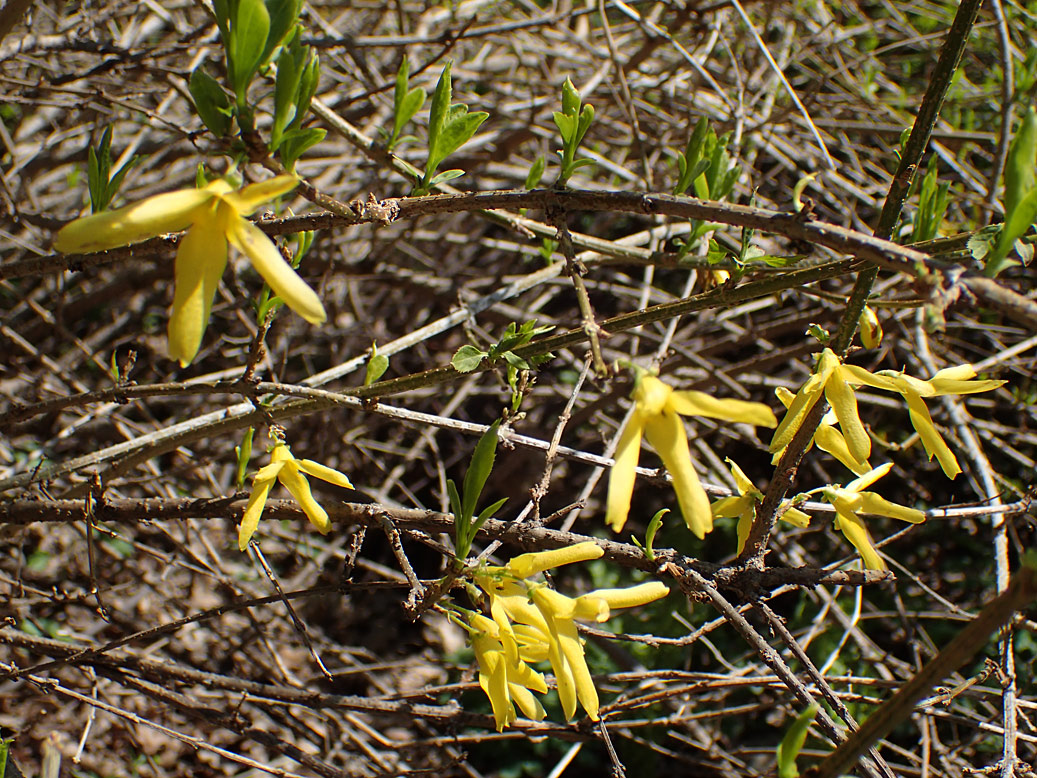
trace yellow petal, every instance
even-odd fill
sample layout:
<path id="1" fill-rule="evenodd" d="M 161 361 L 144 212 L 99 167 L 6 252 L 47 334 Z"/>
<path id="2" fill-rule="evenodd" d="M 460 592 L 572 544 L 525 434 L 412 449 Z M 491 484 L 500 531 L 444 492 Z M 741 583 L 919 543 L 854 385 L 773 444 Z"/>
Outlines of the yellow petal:
<path id="1" fill-rule="evenodd" d="M 790 507 L 781 514 L 780 518 L 799 528 L 804 528 L 810 525 L 810 515 L 794 507 Z"/>
<path id="2" fill-rule="evenodd" d="M 210 203 L 213 198 L 212 193 L 202 189 L 176 191 L 158 195 L 125 207 L 80 218 L 63 227 L 56 235 L 54 249 L 63 253 L 98 251 L 131 244 L 169 232 L 177 232 L 186 228 L 194 221 L 196 209 Z"/>
<path id="3" fill-rule="evenodd" d="M 834 491 L 852 493 L 859 492 L 877 481 L 889 472 L 893 465 L 893 462 L 887 462 L 861 475 L 857 478 L 853 480 L 842 489 L 837 489 Z"/>
<path id="4" fill-rule="evenodd" d="M 887 566 L 874 547 L 870 536 L 864 524 L 854 513 L 841 510 L 837 507 L 837 527 L 851 543 L 856 547 L 868 569 L 879 570 L 886 570 Z"/>
<path id="5" fill-rule="evenodd" d="M 617 609 L 641 606 L 655 601 L 668 595 L 670 589 L 660 581 L 650 581 L 640 584 L 624 588 L 604 589 L 595 590 L 577 599 L 581 600 L 585 597 L 603 600 L 610 609 Z"/>
<path id="6" fill-rule="evenodd" d="M 254 481 L 252 490 L 239 527 L 239 550 L 244 551 L 257 528 L 266 501 L 273 483 L 273 479 L 261 479 L 257 477 Z"/>
<path id="7" fill-rule="evenodd" d="M 552 637 L 556 640 L 567 667 L 569 679 L 573 685 L 576 697 L 593 722 L 598 720 L 598 698 L 578 635 L 575 624 L 572 620 L 556 616 L 550 596 L 553 592 L 545 587 L 540 587 L 531 591 L 531 598 L 550 626 Z M 576 712 L 574 707 L 572 712 L 566 711 L 567 720 Z M 561 679 L 558 679 L 560 698 L 562 688 Z"/>
<path id="8" fill-rule="evenodd" d="M 840 370 L 835 370 L 825 385 L 825 395 L 837 418 L 850 453 L 854 460 L 861 461 L 867 460 L 871 451 L 870 439 L 859 417 L 856 399 L 853 391 L 843 378 Z"/>
<path id="9" fill-rule="evenodd" d="M 892 392 L 898 392 L 899 390 L 896 383 L 892 377 L 881 373 L 877 374 L 873 374 L 865 369 L 855 365 L 846 364 L 842 366 L 843 373 L 845 379 L 857 384 L 861 384 L 882 390 Z"/>
<path id="10" fill-rule="evenodd" d="M 354 489 L 348 477 L 341 472 L 311 460 L 305 459 L 301 460 L 297 460 L 299 468 L 302 472 L 338 486 L 350 489 Z"/>
<path id="11" fill-rule="evenodd" d="M 816 373 L 809 378 L 793 398 L 784 417 L 776 429 L 769 448 L 770 452 L 775 453 L 785 448 L 795 435 L 802 423 L 804 417 L 816 403 L 824 390 L 824 384 Z"/>
<path id="12" fill-rule="evenodd" d="M 748 513 L 751 517 L 755 510 L 755 499 L 751 496 L 741 495 L 725 497 L 715 501 L 711 505 L 711 512 L 715 518 L 733 518 Z"/>
<path id="13" fill-rule="evenodd" d="M 240 215 L 247 216 L 267 202 L 291 191 L 300 183 L 296 177 L 289 175 L 281 175 L 265 181 L 248 185 L 236 191 L 225 194 L 222 199 L 230 205 Z"/>
<path id="14" fill-rule="evenodd" d="M 912 392 L 904 395 L 908 405 L 910 419 L 913 426 L 918 433 L 930 460 L 935 455 L 946 476 L 952 480 L 962 471 L 955 456 L 946 443 L 933 422 L 924 401 L 916 394 Z"/>
<path id="15" fill-rule="evenodd" d="M 472 640 L 475 653 L 480 669 L 479 680 L 480 686 L 490 700 L 497 730 L 502 731 L 504 727 L 516 720 L 517 716 L 510 699 L 503 654 L 494 640 L 484 635 L 474 635 Z"/>
<path id="16" fill-rule="evenodd" d="M 745 544 L 751 531 L 752 524 L 755 514 L 755 508 L 751 511 L 743 511 L 739 516 L 736 526 L 736 553 L 740 555 L 744 549 Z"/>
<path id="17" fill-rule="evenodd" d="M 239 217 L 228 219 L 227 237 L 231 244 L 248 257 L 257 271 L 269 285 L 276 295 L 282 298 L 289 307 L 313 325 L 325 322 L 326 314 L 318 296 L 287 263 L 269 237 L 251 222 Z"/>
<path id="18" fill-rule="evenodd" d="M 615 454 L 615 461 L 610 474 L 607 499 L 606 524 L 616 532 L 621 531 L 628 517 L 636 475 L 636 469 L 639 458 L 644 421 L 640 413 L 635 411 L 630 418 L 620 437 Z"/>
<path id="19" fill-rule="evenodd" d="M 745 494 L 759 493 L 752 482 L 735 462 L 729 458 L 725 459 L 728 464 L 733 478 L 740 493 Z"/>
<path id="20" fill-rule="evenodd" d="M 861 510 L 866 513 L 889 517 L 917 524 L 925 521 L 926 517 L 924 512 L 913 508 L 894 503 L 873 492 L 861 492 Z"/>
<path id="21" fill-rule="evenodd" d="M 509 683 L 509 689 L 512 699 L 519 707 L 527 718 L 536 721 L 542 721 L 547 715 L 545 710 L 539 701 L 528 689 L 516 683 Z"/>
<path id="22" fill-rule="evenodd" d="M 935 395 L 962 394 L 971 394 L 993 390 L 1008 382 L 1002 380 L 987 379 L 981 380 L 969 380 L 956 377 L 970 373 L 974 376 L 975 372 L 971 365 L 964 365 L 957 368 L 948 368 L 938 372 L 934 377 L 927 382 L 933 389 Z M 968 368 L 967 372 L 959 368 Z"/>
<path id="23" fill-rule="evenodd" d="M 645 436 L 662 460 L 671 476 L 684 519 L 688 527 L 700 540 L 713 529 L 713 519 L 708 498 L 700 483 L 691 460 L 685 430 L 679 416 L 671 412 L 664 413 L 648 419 L 645 426 Z"/>
<path id="24" fill-rule="evenodd" d="M 943 380 L 964 381 L 975 378 L 977 374 L 973 365 L 967 363 L 938 370 L 930 380 L 930 383 L 934 381 Z"/>
<path id="25" fill-rule="evenodd" d="M 587 561 L 600 558 L 604 555 L 603 549 L 591 540 L 562 548 L 546 551 L 523 554 L 510 560 L 506 567 L 510 573 L 518 578 L 527 578 L 549 569 L 559 566 L 577 562 Z"/>
<path id="26" fill-rule="evenodd" d="M 814 435 L 813 442 L 822 450 L 828 453 L 853 472 L 858 475 L 868 472 L 871 468 L 870 464 L 865 460 L 861 461 L 856 460 L 851 453 L 844 437 L 840 432 L 830 425 L 821 424 Z"/>
<path id="27" fill-rule="evenodd" d="M 765 404 L 740 400 L 716 398 L 703 392 L 691 390 L 673 392 L 669 399 L 670 408 L 682 415 L 696 415 L 772 428 L 776 427 L 777 421 L 772 410 Z"/>
<path id="28" fill-rule="evenodd" d="M 582 595 L 575 599 L 575 605 L 570 617 L 582 621 L 594 621 L 600 623 L 607 621 L 610 617 L 611 611 L 608 602 L 595 593 Z"/>
<path id="29" fill-rule="evenodd" d="M 212 304 L 227 261 L 227 243 L 222 231 L 213 219 L 203 215 L 191 227 L 182 239 L 175 259 L 174 280 L 174 298 L 167 333 L 169 357 L 186 367 L 196 356 L 209 321 Z"/>
<path id="30" fill-rule="evenodd" d="M 281 483 L 286 487 L 303 510 L 313 526 L 322 533 L 327 533 L 332 527 L 327 513 L 314 499 L 308 482 L 294 465 L 285 465 L 278 477 Z"/>

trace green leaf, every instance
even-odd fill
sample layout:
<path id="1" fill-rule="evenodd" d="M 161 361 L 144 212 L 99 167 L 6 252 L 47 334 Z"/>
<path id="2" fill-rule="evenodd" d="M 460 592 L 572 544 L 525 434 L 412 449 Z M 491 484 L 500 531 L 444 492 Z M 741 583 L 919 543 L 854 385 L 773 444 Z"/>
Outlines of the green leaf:
<path id="1" fill-rule="evenodd" d="M 510 365 L 520 370 L 528 370 L 532 368 L 527 361 L 509 350 L 502 352 L 502 358 Z"/>
<path id="2" fill-rule="evenodd" d="M 428 158 L 430 162 L 429 167 L 434 168 L 431 172 L 427 170 L 426 175 L 430 178 L 434 170 L 435 165 L 431 165 L 431 160 L 436 159 L 442 161 L 448 154 L 439 154 L 440 137 L 444 129 L 451 102 L 452 92 L 450 71 L 452 63 L 448 62 L 445 66 L 437 83 L 430 107 L 428 134 Z"/>
<path id="3" fill-rule="evenodd" d="M 474 450 L 470 464 L 464 478 L 463 485 L 462 515 L 466 517 L 474 516 L 476 506 L 493 467 L 498 440 L 497 434 L 500 423 L 499 419 L 491 424 L 481 437 Z"/>
<path id="4" fill-rule="evenodd" d="M 804 745 L 809 729 L 817 714 L 819 707 L 817 703 L 813 703 L 797 717 L 784 736 L 776 751 L 776 758 L 779 778 L 798 778 L 800 774 L 796 764 L 796 760 Z"/>
<path id="5" fill-rule="evenodd" d="M 326 137 L 326 130 L 319 128 L 307 128 L 287 131 L 283 137 L 279 149 L 281 159 L 287 170 L 292 171 L 296 162 L 303 153 Z"/>
<path id="6" fill-rule="evenodd" d="M 567 77 L 562 88 L 562 103 L 563 113 L 574 117 L 580 110 L 581 99 L 580 95 L 569 77 Z"/>
<path id="7" fill-rule="evenodd" d="M 227 47 L 231 84 L 240 104 L 244 104 L 246 91 L 253 76 L 261 65 L 270 28 L 270 17 L 263 0 L 238 0 L 236 11 L 230 30 L 230 40 Z"/>
<path id="8" fill-rule="evenodd" d="M 456 352 L 451 360 L 451 364 L 459 373 L 466 373 L 474 371 L 489 354 L 471 345 L 464 345 Z"/>
<path id="9" fill-rule="evenodd" d="M 217 82 L 203 70 L 199 67 L 192 72 L 189 82 L 189 88 L 197 113 L 207 128 L 218 137 L 222 137 L 228 133 L 231 123 L 231 108 L 229 98 Z"/>
<path id="10" fill-rule="evenodd" d="M 473 541 L 476 534 L 482 527 L 486 521 L 491 517 L 506 503 L 508 498 L 502 498 L 483 509 L 475 519 L 471 523 L 471 530 L 470 534 Z"/>
<path id="11" fill-rule="evenodd" d="M 320 67 L 319 57 L 316 51 L 308 48 L 309 55 L 301 77 L 298 92 L 296 98 L 296 112 L 295 117 L 289 126 L 293 129 L 299 129 L 304 118 L 309 110 L 310 105 L 319 85 Z"/>
<path id="12" fill-rule="evenodd" d="M 253 445 L 253 440 L 255 429 L 250 426 L 245 433 L 242 442 L 239 446 L 235 446 L 235 451 L 237 458 L 236 481 L 235 479 L 236 487 L 239 491 L 244 483 Z"/>
<path id="13" fill-rule="evenodd" d="M 268 61 L 275 48 L 282 43 L 296 24 L 301 8 L 301 0 L 265 0 L 265 5 L 269 20 L 269 28 L 260 61 L 260 65 Z"/>
<path id="14" fill-rule="evenodd" d="M 462 508 L 460 499 L 456 487 L 455 482 L 451 479 L 447 479 L 446 486 L 451 511 L 458 520 L 460 520 L 462 513 Z"/>
<path id="15" fill-rule="evenodd" d="M 1029 107 L 1011 144 L 1006 164 L 1004 178 L 1004 206 L 1007 222 L 1025 197 L 1037 184 L 1035 168 L 1037 161 L 1037 110 L 1033 107 Z"/>
<path id="16" fill-rule="evenodd" d="M 539 155 L 531 166 L 524 183 L 524 189 L 529 190 L 536 188 L 541 181 L 546 165 L 546 161 L 544 155 Z"/>
<path id="17" fill-rule="evenodd" d="M 394 122 L 392 134 L 387 145 L 390 150 L 401 140 L 401 134 L 404 127 L 423 106 L 427 96 L 424 90 L 418 87 L 409 90 L 409 63 L 408 58 L 404 57 L 397 74 L 394 96 Z"/>
<path id="18" fill-rule="evenodd" d="M 437 174 L 429 181 L 429 186 L 434 186 L 437 184 L 458 178 L 464 175 L 464 171 L 460 169 L 451 169 Z"/>
<path id="19" fill-rule="evenodd" d="M 445 158 L 453 153 L 472 137 L 488 116 L 487 112 L 475 112 L 468 114 L 466 106 L 454 106 L 451 110 L 451 115 L 440 131 L 434 149 L 430 147 L 428 168 L 434 171 Z"/>
<path id="20" fill-rule="evenodd" d="M 296 35 L 288 46 L 283 47 L 277 61 L 277 68 L 274 93 L 274 105 L 273 124 L 271 129 L 270 150 L 275 151 L 280 144 L 284 131 L 295 118 L 297 113 L 296 100 L 304 65 L 305 52 Z"/>
<path id="21" fill-rule="evenodd" d="M 553 119 L 560 132 L 564 144 L 569 145 L 574 134 L 576 125 L 576 119 L 559 112 L 553 112 Z"/>
<path id="22" fill-rule="evenodd" d="M 1016 241 L 1024 236 L 1037 219 L 1037 187 L 1028 192 L 1016 206 L 1013 212 L 1009 214 L 1003 226 L 998 242 L 986 261 L 985 274 L 990 277 L 994 277 L 1003 269 L 1017 263 L 1007 258 Z"/>
<path id="23" fill-rule="evenodd" d="M 371 354 L 366 367 L 364 386 L 368 386 L 375 382 L 385 373 L 389 365 L 389 358 L 378 352 L 376 343 L 373 342 Z"/>

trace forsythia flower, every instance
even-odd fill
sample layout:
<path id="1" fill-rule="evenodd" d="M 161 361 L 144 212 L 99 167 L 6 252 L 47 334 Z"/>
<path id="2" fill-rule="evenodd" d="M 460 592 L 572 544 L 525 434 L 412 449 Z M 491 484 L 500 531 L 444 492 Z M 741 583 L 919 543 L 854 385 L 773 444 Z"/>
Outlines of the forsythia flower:
<path id="1" fill-rule="evenodd" d="M 498 732 L 516 719 L 513 701 L 530 719 L 544 719 L 544 710 L 529 691 L 546 692 L 547 688 L 541 675 L 527 666 L 527 662 L 548 661 L 554 673 L 560 702 L 567 720 L 573 718 L 578 702 L 593 721 L 598 719 L 599 702 L 574 620 L 606 621 L 615 608 L 636 607 L 666 596 L 670 590 L 657 580 L 625 589 L 598 590 L 575 598 L 566 597 L 542 583 L 530 582 L 525 578 L 559 565 L 599 558 L 604 552 L 592 541 L 561 549 L 520 555 L 503 567 L 487 567 L 475 577 L 475 582 L 489 597 L 490 618 L 474 613 L 468 616 L 469 631 L 480 667 L 480 685 L 490 699 Z"/>
<path id="2" fill-rule="evenodd" d="M 842 364 L 838 356 L 830 348 L 825 348 L 821 354 L 815 373 L 810 376 L 792 400 L 787 412 L 775 431 L 769 450 L 773 453 L 783 450 L 790 442 L 802 424 L 804 418 L 824 393 L 840 426 L 851 461 L 866 463 L 871 451 L 871 441 L 859 417 L 855 395 L 850 385 L 864 383 L 861 376 L 872 376 L 865 369 Z"/>
<path id="3" fill-rule="evenodd" d="M 701 539 L 712 530 L 713 520 L 709 500 L 700 483 L 690 456 L 686 434 L 680 415 L 697 415 L 774 428 L 776 421 L 773 412 L 764 404 L 730 399 L 717 399 L 699 391 L 677 391 L 656 377 L 642 371 L 637 376 L 633 395 L 635 409 L 619 440 L 608 489 L 606 523 L 619 532 L 627 520 L 634 486 L 642 436 L 646 437 L 670 473 L 685 522 L 695 535 Z"/>
<path id="4" fill-rule="evenodd" d="M 874 374 L 862 370 L 856 378 L 859 382 L 876 388 L 901 394 L 907 403 L 912 425 L 918 433 L 930 461 L 935 456 L 944 472 L 951 480 L 961 472 L 959 464 L 933 422 L 923 398 L 954 394 L 961 395 L 989 391 L 1005 384 L 1005 380 L 971 380 L 977 375 L 974 367 L 968 363 L 938 371 L 931 379 L 924 381 L 896 371 L 880 371 Z"/>
<path id="5" fill-rule="evenodd" d="M 254 477 L 252 490 L 239 529 L 239 549 L 244 551 L 256 530 L 269 493 L 275 481 L 280 481 L 300 505 L 313 526 L 323 534 L 330 530 L 330 521 L 327 513 L 313 498 L 309 484 L 303 473 L 316 477 L 338 486 L 353 489 L 348 477 L 338 471 L 308 459 L 297 460 L 285 443 L 277 443 L 271 453 L 272 462 L 259 470 Z"/>
<path id="6" fill-rule="evenodd" d="M 762 501 L 763 496 L 737 464 L 728 457 L 727 461 L 739 491 L 739 495 L 722 498 L 711 504 L 711 510 L 714 518 L 728 518 L 739 517 L 736 528 L 737 538 L 737 554 L 742 552 L 754 518 L 756 504 Z M 809 525 L 810 516 L 794 507 L 789 507 L 781 514 L 781 518 L 802 529 Z"/>
<path id="7" fill-rule="evenodd" d="M 218 285 L 227 261 L 228 243 L 246 255 L 274 292 L 291 308 L 310 323 L 319 324 L 325 320 L 325 312 L 317 295 L 286 262 L 275 245 L 256 225 L 244 218 L 271 199 L 291 191 L 299 182 L 294 176 L 283 175 L 235 190 L 225 180 L 217 180 L 200 189 L 186 189 L 154 196 L 135 204 L 77 219 L 59 230 L 54 243 L 55 250 L 66 253 L 104 250 L 130 244 L 162 234 L 188 229 L 179 244 L 174 269 L 175 285 L 173 306 L 168 328 L 168 354 L 186 367 L 198 352 Z"/>
<path id="8" fill-rule="evenodd" d="M 831 486 L 822 488 L 822 495 L 836 510 L 835 526 L 858 550 L 867 568 L 877 570 L 886 570 L 887 566 L 874 547 L 870 536 L 858 513 L 866 513 L 889 517 L 912 523 L 925 522 L 925 514 L 921 511 L 891 502 L 875 493 L 862 490 L 884 476 L 892 468 L 892 463 L 887 463 L 859 477 L 843 487 Z"/>
<path id="9" fill-rule="evenodd" d="M 872 469 L 867 461 L 856 461 L 850 451 L 844 435 L 833 426 L 837 421 L 835 413 L 829 410 L 821 420 L 810 444 L 808 444 L 807 451 L 815 444 L 821 449 L 835 457 L 841 463 L 857 475 L 861 475 Z M 779 387 L 774 391 L 781 403 L 788 409 L 795 397 L 787 388 Z M 774 453 L 771 463 L 777 465 L 787 446 L 783 446 Z"/>

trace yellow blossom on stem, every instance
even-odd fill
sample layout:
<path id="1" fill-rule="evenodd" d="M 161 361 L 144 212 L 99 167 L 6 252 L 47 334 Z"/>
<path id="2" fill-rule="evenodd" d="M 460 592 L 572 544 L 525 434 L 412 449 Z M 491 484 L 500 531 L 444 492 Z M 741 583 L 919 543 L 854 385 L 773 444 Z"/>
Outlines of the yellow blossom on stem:
<path id="1" fill-rule="evenodd" d="M 731 496 L 720 499 L 712 503 L 711 510 L 715 518 L 739 518 L 736 529 L 737 537 L 737 553 L 741 553 L 745 545 L 756 511 L 756 505 L 763 500 L 763 495 L 754 485 L 737 464 L 728 457 L 727 461 L 739 492 L 738 496 Z M 809 525 L 810 516 L 794 507 L 788 507 L 779 517 L 798 527 L 803 528 Z"/>
<path id="2" fill-rule="evenodd" d="M 660 457 L 671 476 L 685 522 L 695 535 L 701 539 L 712 530 L 713 519 L 708 498 L 699 480 L 690 455 L 685 428 L 679 416 L 697 415 L 774 428 L 776 420 L 771 410 L 761 403 L 716 398 L 699 391 L 677 391 L 656 377 L 641 370 L 637 376 L 633 396 L 636 408 L 619 438 L 608 489 L 606 522 L 615 531 L 620 531 L 628 518 L 643 435 Z"/>
<path id="3" fill-rule="evenodd" d="M 168 329 L 169 356 L 184 365 L 189 364 L 198 353 L 218 285 L 226 264 L 229 244 L 248 257 L 257 271 L 284 302 L 310 323 L 319 324 L 325 320 L 325 312 L 317 295 L 286 262 L 273 242 L 254 224 L 245 218 L 266 202 L 295 188 L 299 181 L 293 176 L 283 175 L 235 190 L 225 180 L 217 180 L 200 189 L 187 189 L 158 195 L 119 209 L 97 213 L 73 221 L 57 233 L 53 248 L 65 254 L 105 250 L 127 245 L 170 232 L 187 231 L 180 241 L 174 268 L 174 299 Z"/>
<path id="4" fill-rule="evenodd" d="M 239 549 L 244 551 L 258 526 L 262 512 L 271 489 L 276 481 L 280 481 L 299 504 L 313 526 L 322 533 L 327 533 L 331 526 L 328 514 L 313 498 L 308 481 L 303 474 L 311 475 L 333 484 L 350 489 L 354 488 L 345 474 L 308 459 L 296 459 L 285 443 L 277 443 L 271 453 L 272 462 L 259 470 L 254 477 L 253 486 L 239 529 Z"/>
<path id="5" fill-rule="evenodd" d="M 807 452 L 815 444 L 822 450 L 834 457 L 841 463 L 857 475 L 861 475 L 872 469 L 867 460 L 859 461 L 854 458 L 850 451 L 844 435 L 834 426 L 837 420 L 834 411 L 829 410 L 822 418 L 808 447 Z M 792 404 L 794 397 L 791 391 L 783 387 L 779 387 L 774 391 L 781 403 L 787 408 Z M 778 463 L 787 446 L 784 446 L 773 453 L 772 464 Z"/>
<path id="6" fill-rule="evenodd" d="M 824 499 L 836 509 L 835 527 L 857 548 L 867 568 L 875 570 L 886 570 L 887 566 L 874 547 L 871 537 L 863 521 L 858 514 L 862 513 L 888 517 L 912 523 L 925 522 L 925 515 L 922 511 L 894 503 L 873 492 L 862 491 L 889 472 L 893 463 L 886 463 L 861 476 L 842 487 L 836 486 L 824 487 L 821 491 Z"/>
<path id="7" fill-rule="evenodd" d="M 1005 380 L 973 380 L 977 373 L 972 365 L 965 364 L 940 370 L 931 379 L 924 381 L 896 371 L 883 371 L 873 374 L 856 367 L 851 371 L 855 381 L 880 389 L 901 394 L 906 401 L 912 426 L 918 433 L 930 461 L 935 456 L 944 472 L 952 480 L 962 471 L 955 456 L 934 424 L 923 398 L 945 395 L 961 395 L 990 391 L 1005 384 Z"/>
<path id="8" fill-rule="evenodd" d="M 481 637 L 472 636 L 480 666 L 480 683 L 491 701 L 498 730 L 514 720 L 513 699 L 529 718 L 536 718 L 521 700 L 530 690 L 544 692 L 542 678 L 528 667 L 527 662 L 548 661 L 552 668 L 562 709 L 568 721 L 580 704 L 592 720 L 598 720 L 599 703 L 575 620 L 603 621 L 608 620 L 612 609 L 634 607 L 652 602 L 668 594 L 670 589 L 660 582 L 653 581 L 622 589 L 602 589 L 574 598 L 560 594 L 544 583 L 532 582 L 514 575 L 516 570 L 532 575 L 558 565 L 601 556 L 591 551 L 597 545 L 588 542 L 557 550 L 520 555 L 503 567 L 487 567 L 474 576 L 474 583 L 488 595 L 491 618 L 473 615 L 469 620 L 470 628 L 481 630 Z"/>
<path id="9" fill-rule="evenodd" d="M 831 349 L 825 348 L 821 354 L 815 371 L 807 380 L 792 400 L 785 415 L 775 431 L 769 450 L 773 453 L 783 450 L 791 441 L 802 424 L 805 417 L 823 395 L 831 406 L 842 432 L 851 459 L 856 462 L 866 462 L 871 453 L 871 441 L 860 419 L 852 383 L 861 383 L 860 374 L 870 375 L 866 370 L 844 365 Z"/>

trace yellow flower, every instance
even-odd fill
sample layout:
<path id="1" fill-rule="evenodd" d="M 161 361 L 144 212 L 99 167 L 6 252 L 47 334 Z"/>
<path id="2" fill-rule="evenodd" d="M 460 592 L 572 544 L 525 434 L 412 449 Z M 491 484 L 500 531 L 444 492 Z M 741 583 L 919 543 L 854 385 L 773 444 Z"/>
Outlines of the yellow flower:
<path id="1" fill-rule="evenodd" d="M 873 374 L 858 368 L 850 368 L 855 381 L 877 388 L 901 394 L 907 403 L 912 426 L 918 433 L 930 461 L 935 455 L 944 473 L 953 480 L 961 471 L 957 460 L 933 422 L 923 398 L 954 394 L 961 395 L 989 391 L 1006 384 L 1005 380 L 971 380 L 977 375 L 974 367 L 968 363 L 938 371 L 930 380 L 924 381 L 896 371 L 883 371 Z"/>
<path id="2" fill-rule="evenodd" d="M 858 475 L 868 472 L 872 468 L 867 461 L 856 461 L 850 451 L 844 435 L 833 426 L 837 420 L 834 411 L 829 410 L 823 417 L 806 451 L 815 444 L 822 450 L 833 456 L 851 471 Z M 789 390 L 783 387 L 778 387 L 775 391 L 778 398 L 787 409 L 793 401 L 794 396 Z M 771 464 L 777 464 L 784 452 L 787 446 L 783 446 L 774 453 Z"/>
<path id="3" fill-rule="evenodd" d="M 533 670 L 515 655 L 510 657 L 507 645 L 516 643 L 509 627 L 504 630 L 494 621 L 476 613 L 470 613 L 469 617 L 470 633 L 473 647 L 480 670 L 479 678 L 480 686 L 491 702 L 497 731 L 514 722 L 517 718 L 513 702 L 517 703 L 527 717 L 538 722 L 546 717 L 546 712 L 539 701 L 531 694 L 530 689 L 543 693 L 547 692 L 547 685 L 542 675 Z"/>
<path id="4" fill-rule="evenodd" d="M 567 720 L 575 715 L 578 703 L 592 720 L 598 720 L 599 702 L 574 620 L 606 621 L 612 609 L 634 607 L 649 603 L 667 595 L 670 591 L 663 583 L 654 581 L 627 588 L 597 590 L 575 598 L 564 596 L 542 583 L 530 582 L 516 576 L 513 570 L 528 571 L 532 575 L 560 564 L 600 557 L 599 547 L 587 541 L 564 549 L 520 555 L 503 567 L 487 567 L 474 577 L 475 584 L 488 595 L 492 620 L 482 617 L 470 619 L 470 626 L 480 628 L 484 637 L 471 636 L 481 670 L 480 683 L 491 701 L 498 730 L 514 720 L 513 698 L 530 718 L 536 718 L 537 708 L 527 708 L 522 698 L 531 690 L 543 692 L 542 678 L 527 666 L 525 662 L 548 661 L 554 674 L 560 703 Z"/>
<path id="5" fill-rule="evenodd" d="M 338 471 L 308 459 L 297 460 L 285 443 L 277 443 L 271 453 L 272 462 L 259 470 L 254 477 L 252 490 L 239 529 L 239 549 L 245 550 L 258 525 L 266 500 L 275 481 L 280 481 L 297 501 L 313 526 L 323 534 L 330 530 L 330 521 L 327 513 L 313 498 L 309 484 L 303 473 L 316 477 L 338 486 L 353 489 L 348 477 Z"/>
<path id="6" fill-rule="evenodd" d="M 699 391 L 676 391 L 655 376 L 642 372 L 637 377 L 633 395 L 635 409 L 619 440 L 608 489 L 606 522 L 618 533 L 628 518 L 643 434 L 660 457 L 671 476 L 685 522 L 695 535 L 701 539 L 712 530 L 713 519 L 708 498 L 700 483 L 691 459 L 685 429 L 679 415 L 697 415 L 774 428 L 776 421 L 773 412 L 764 404 L 730 399 L 717 399 Z"/>
<path id="7" fill-rule="evenodd" d="M 823 394 L 830 405 L 840 426 L 851 461 L 866 463 L 871 451 L 871 441 L 859 417 L 856 399 L 850 383 L 862 383 L 860 375 L 872 375 L 865 370 L 842 364 L 838 356 L 830 348 L 825 348 L 821 354 L 815 373 L 810 376 L 792 400 L 787 412 L 775 431 L 769 450 L 773 453 L 781 451 L 787 446 L 801 426 L 804 419 Z"/>
<path id="8" fill-rule="evenodd" d="M 741 553 L 745 545 L 755 514 L 756 504 L 762 501 L 763 495 L 737 465 L 729 457 L 727 461 L 739 491 L 739 495 L 722 498 L 714 502 L 710 507 L 714 518 L 739 518 L 736 529 L 737 537 L 737 553 Z M 781 514 L 781 518 L 798 527 L 803 528 L 809 525 L 810 516 L 794 507 L 789 507 Z"/>
<path id="9" fill-rule="evenodd" d="M 836 508 L 835 527 L 857 548 L 867 568 L 877 570 L 884 570 L 888 568 L 875 549 L 866 527 L 858 514 L 863 513 L 889 517 L 912 523 L 925 522 L 925 514 L 921 511 L 891 502 L 875 493 L 862 490 L 884 476 L 892 468 L 892 463 L 887 463 L 859 477 L 843 487 L 829 486 L 822 489 L 823 498 Z"/>
<path id="10" fill-rule="evenodd" d="M 569 546 L 547 551 L 528 553 L 512 558 L 506 566 L 506 570 L 516 578 L 529 578 L 539 573 L 555 567 L 576 562 L 598 559 L 604 555 L 603 549 L 591 540 Z"/>
<path id="11" fill-rule="evenodd" d="M 256 225 L 244 218 L 271 199 L 291 191 L 299 182 L 294 176 L 283 175 L 235 190 L 225 180 L 217 180 L 200 189 L 181 190 L 155 196 L 129 206 L 80 218 L 62 228 L 56 236 L 54 248 L 63 253 L 100 251 L 134 243 L 165 233 L 187 230 L 180 242 L 175 263 L 175 285 L 173 306 L 168 328 L 168 354 L 185 366 L 190 363 L 198 352 L 218 285 L 227 261 L 228 243 L 246 255 L 274 292 L 291 308 L 310 323 L 319 324 L 325 320 L 325 312 L 317 295 L 286 262 L 275 245 Z"/>

